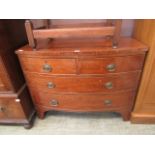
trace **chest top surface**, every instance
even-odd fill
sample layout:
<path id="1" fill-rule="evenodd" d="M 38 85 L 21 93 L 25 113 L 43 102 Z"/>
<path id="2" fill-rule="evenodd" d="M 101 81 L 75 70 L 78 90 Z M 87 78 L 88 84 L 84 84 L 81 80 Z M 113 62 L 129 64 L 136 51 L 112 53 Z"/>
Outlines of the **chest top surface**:
<path id="1" fill-rule="evenodd" d="M 48 40 L 42 41 L 44 40 L 39 40 L 37 44 L 38 45 L 36 50 L 34 50 L 28 45 L 22 47 L 16 51 L 16 54 L 28 56 L 71 56 L 75 57 L 84 56 L 111 56 L 115 55 L 116 56 L 123 55 L 127 55 L 144 54 L 147 50 L 148 52 L 148 47 L 140 42 L 134 39 L 130 38 L 121 38 L 118 48 L 114 49 L 113 47 L 112 49 L 111 43 L 110 41 L 103 39 L 62 39 Z"/>

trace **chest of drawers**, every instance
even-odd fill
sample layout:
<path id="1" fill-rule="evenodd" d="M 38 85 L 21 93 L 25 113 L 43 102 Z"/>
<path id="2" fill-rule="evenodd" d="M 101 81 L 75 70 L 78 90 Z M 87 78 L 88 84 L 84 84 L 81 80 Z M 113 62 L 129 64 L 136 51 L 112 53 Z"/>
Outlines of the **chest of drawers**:
<path id="1" fill-rule="evenodd" d="M 17 56 L 14 54 L 14 50 L 18 48 L 26 43 L 26 35 L 24 32 L 24 20 L 0 20 L 0 124 L 17 124 L 22 125 L 26 128 L 28 128 L 32 127 L 32 122 L 34 114 L 35 113 L 31 98 L 26 85 L 25 82 L 23 74 L 19 64 Z"/>
<path id="2" fill-rule="evenodd" d="M 73 39 L 56 39 L 49 42 L 38 42 L 38 47 L 35 51 L 30 47 L 28 45 L 23 47 L 16 51 L 18 55 L 25 77 L 35 104 L 36 109 L 40 118 L 44 118 L 45 112 L 52 110 L 75 112 L 102 112 L 106 111 L 117 112 L 121 114 L 124 120 L 128 120 L 133 107 L 140 79 L 147 50 L 146 46 L 135 40 L 130 38 L 122 38 L 117 49 L 106 46 L 108 42 L 101 39 L 87 39 L 83 40 Z"/>

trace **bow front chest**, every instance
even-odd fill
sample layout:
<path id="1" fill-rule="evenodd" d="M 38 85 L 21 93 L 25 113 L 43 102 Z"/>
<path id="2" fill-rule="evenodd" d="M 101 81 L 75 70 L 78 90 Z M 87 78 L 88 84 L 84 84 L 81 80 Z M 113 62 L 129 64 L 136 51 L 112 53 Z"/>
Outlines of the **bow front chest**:
<path id="1" fill-rule="evenodd" d="M 100 39 L 55 39 L 48 41 L 38 41 L 38 46 L 36 50 L 34 50 L 30 47 L 28 45 L 23 47 L 16 51 L 18 55 L 25 76 L 39 117 L 44 118 L 45 112 L 52 110 L 74 112 L 102 112 L 106 111 L 117 112 L 121 114 L 124 120 L 128 120 L 133 107 L 140 79 L 147 50 L 147 47 L 136 40 L 129 38 L 121 38 L 118 48 L 115 49 L 109 46 L 110 42 Z"/>

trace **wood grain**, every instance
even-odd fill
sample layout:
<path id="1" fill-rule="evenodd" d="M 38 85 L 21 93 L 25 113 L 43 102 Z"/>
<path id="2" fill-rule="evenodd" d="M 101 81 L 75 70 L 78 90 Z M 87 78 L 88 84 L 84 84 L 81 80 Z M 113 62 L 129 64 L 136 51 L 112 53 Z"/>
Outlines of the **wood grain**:
<path id="1" fill-rule="evenodd" d="M 154 96 L 155 88 L 155 69 L 154 71 L 155 63 L 155 51 L 154 53 L 155 47 L 155 20 L 136 20 L 136 24 L 135 28 L 134 37 L 149 46 L 149 52 L 147 56 L 143 73 L 140 87 L 136 101 L 135 107 L 133 112 L 131 121 L 134 123 L 155 123 L 155 94 Z"/>
<path id="2" fill-rule="evenodd" d="M 118 19 L 120 20 L 115 20 L 115 29 L 113 39 L 113 47 L 115 47 L 115 49 L 118 45 L 120 40 L 121 31 L 122 25 L 122 20 Z"/>
<path id="3" fill-rule="evenodd" d="M 138 86 L 141 73 L 140 71 L 135 71 L 137 72 L 132 72 L 120 74 L 114 74 L 110 75 L 108 74 L 104 76 L 80 76 L 69 76 L 63 75 L 65 76 L 60 75 L 56 76 L 44 75 L 40 75 L 33 73 L 27 73 L 26 76 L 28 82 L 31 89 L 36 89 L 41 92 L 54 93 L 109 93 L 117 91 L 130 90 L 136 90 Z M 112 88 L 108 89 L 106 85 L 109 82 L 113 83 L 112 84 Z M 50 88 L 48 86 L 49 83 L 53 83 L 54 87 Z"/>
<path id="4" fill-rule="evenodd" d="M 76 60 L 74 59 L 50 59 L 36 58 L 32 58 L 22 57 L 21 56 L 20 61 L 22 61 L 22 64 L 24 71 L 36 72 L 40 73 L 49 74 L 76 74 Z M 44 65 L 46 65 L 46 64 L 50 66 L 52 68 L 51 71 L 48 72 L 43 69 Z"/>
<path id="5" fill-rule="evenodd" d="M 44 20 L 43 22 L 46 28 L 48 28 L 49 29 L 33 29 L 33 26 L 29 20 L 26 21 L 25 24 L 29 44 L 32 48 L 36 48 L 36 44 L 37 45 L 35 41 L 38 39 L 46 39 L 51 38 L 49 39 L 62 38 L 78 38 L 90 37 L 88 38 L 104 37 L 113 38 L 113 42 L 114 48 L 117 48 L 119 42 L 121 30 L 122 20 L 119 19 L 118 21 L 118 19 L 113 21 L 115 21 L 115 24 L 113 25 L 109 23 L 109 20 L 100 26 L 92 27 L 90 23 L 89 24 L 89 25 L 84 27 L 80 24 L 76 27 L 68 27 L 54 28 L 56 27 L 49 28 L 49 26 L 48 21 L 51 21 L 49 20 Z"/>
<path id="6" fill-rule="evenodd" d="M 120 39 L 118 50 L 108 46 L 112 43 L 108 40 L 105 40 L 101 38 L 99 39 L 83 39 L 85 38 L 77 39 L 55 39 L 47 41 L 39 40 L 38 39 L 37 48 L 37 52 L 35 51 L 28 45 L 22 47 L 17 50 L 16 51 L 17 54 L 24 55 L 24 57 L 34 57 L 32 56 L 38 57 L 43 56 L 47 58 L 59 57 L 58 58 L 64 57 L 71 58 L 69 57 L 75 58 L 84 56 L 88 57 L 92 56 L 93 58 L 96 57 L 121 56 L 125 56 L 141 54 L 145 54 L 148 49 L 148 47 L 140 42 L 134 39 L 130 38 L 125 38 L 125 37 Z"/>
<path id="7" fill-rule="evenodd" d="M 3 124 L 18 124 L 22 125 L 27 128 L 31 128 L 31 121 L 35 111 L 34 110 L 32 103 L 31 98 L 25 84 L 24 76 L 23 75 L 17 57 L 14 52 L 17 48 L 26 44 L 26 35 L 24 27 L 24 20 L 0 20 L 0 123 Z"/>
<path id="8" fill-rule="evenodd" d="M 9 93 L 5 95 L 0 94 L 0 123 L 3 124 L 21 124 L 27 127 L 30 126 L 32 126 L 31 121 L 33 117 L 35 112 L 32 103 L 32 101 L 29 94 L 28 90 L 25 85 L 24 85 L 22 89 L 17 93 L 11 93 L 9 96 Z"/>
<path id="9" fill-rule="evenodd" d="M 26 20 L 25 25 L 27 36 L 29 42 L 29 46 L 32 46 L 30 47 L 35 48 L 36 46 L 36 45 L 33 33 L 33 28 L 32 23 L 28 20 Z"/>
<path id="10" fill-rule="evenodd" d="M 119 112 L 125 120 L 129 120 L 134 101 L 136 95 L 136 91 L 138 86 L 147 48 L 148 47 L 133 39 L 122 38 L 117 49 L 107 46 L 110 41 L 101 42 L 104 40 L 95 39 L 85 40 L 53 40 L 44 44 L 44 41 L 38 42 L 38 47 L 35 52 L 32 48 L 27 46 L 23 47 L 16 51 L 17 53 L 22 67 L 32 96 L 35 104 L 39 118 L 44 118 L 45 112 L 50 110 L 83 112 L 90 111 L 108 111 Z M 113 82 L 114 87 L 110 90 L 104 87 L 104 84 L 109 81 Z M 107 65 L 114 63 L 116 67 L 114 71 L 107 70 Z M 47 72 L 43 71 L 44 64 L 48 64 L 52 69 Z M 48 82 L 52 82 L 56 85 L 51 89 L 47 88 Z M 112 104 L 108 105 L 104 104 L 104 100 L 112 100 Z M 57 100 L 58 104 L 57 106 L 52 106 L 50 102 L 56 102 L 52 100 Z"/>
<path id="11" fill-rule="evenodd" d="M 145 56 L 146 55 L 136 55 L 138 56 L 134 56 L 118 57 L 114 57 L 106 58 L 100 59 L 102 58 L 94 59 L 89 59 L 87 58 L 79 59 L 79 70 L 80 74 L 101 74 L 110 73 L 127 72 L 136 70 L 140 70 L 142 68 Z M 114 64 L 115 66 L 115 70 L 113 71 L 109 71 L 107 68 L 108 64 L 109 66 L 110 64 Z"/>
<path id="12" fill-rule="evenodd" d="M 57 28 L 51 29 L 33 30 L 33 32 L 34 38 L 38 39 L 39 38 L 45 38 L 43 39 L 50 38 L 64 38 L 85 37 L 97 37 L 95 36 L 102 37 L 108 35 L 108 36 L 112 36 L 114 33 L 115 27 L 92 27 L 94 28 L 88 27 L 84 27 L 86 28 L 67 28 L 55 29 Z"/>
<path id="13" fill-rule="evenodd" d="M 16 48 L 18 48 L 26 44 L 26 35 L 24 38 L 24 32 L 23 34 L 24 28 L 24 20 L 18 21 L 19 20 L 12 21 L 14 20 L 0 20 L 0 34 L 1 32 L 0 39 L 0 77 L 5 89 L 4 91 L 10 91 L 15 92 L 19 90 L 20 88 L 24 83 L 24 79 L 20 65 L 18 61 L 17 57 L 14 52 Z M 18 28 L 19 30 L 17 33 L 16 29 L 14 33 L 14 30 L 15 28 Z M 21 33 L 20 35 L 19 33 L 20 31 Z M 12 26 L 12 27 L 10 26 L 11 24 Z M 16 27 L 15 26 L 16 24 Z M 16 74 L 17 73 L 19 74 Z"/>
<path id="14" fill-rule="evenodd" d="M 78 111 L 103 111 L 106 109 L 111 109 L 113 112 L 113 108 L 117 108 L 124 107 L 131 109 L 132 108 L 135 95 L 135 92 L 130 91 L 125 92 L 125 91 L 121 93 L 112 93 L 108 95 L 98 94 L 62 94 L 64 95 L 59 94 L 41 93 L 42 92 L 35 94 L 35 99 L 37 103 L 37 105 L 41 105 L 49 108 L 55 110 L 59 110 L 59 109 L 71 111 L 73 110 L 73 111 L 77 110 Z M 53 99 L 54 99 L 58 101 L 58 106 L 51 106 L 53 105 L 49 102 Z M 104 103 L 105 99 L 106 101 L 108 99 L 112 101 L 112 104 L 109 105 Z"/>
<path id="15" fill-rule="evenodd" d="M 23 68 L 25 71 L 34 72 L 46 74 L 52 74 L 50 75 L 59 74 L 100 74 L 113 73 L 124 72 L 140 70 L 143 66 L 144 58 L 145 60 L 145 55 L 134 55 L 136 56 L 117 57 L 113 57 L 95 58 L 86 58 L 88 57 L 81 59 L 83 58 L 75 59 L 52 59 L 40 57 L 41 58 L 25 57 L 21 56 L 20 58 Z M 109 71 L 107 68 L 108 64 L 109 66 L 110 64 L 114 64 L 115 66 L 115 70 L 113 71 Z M 44 70 L 44 65 L 49 65 L 52 69 L 49 71 Z"/>

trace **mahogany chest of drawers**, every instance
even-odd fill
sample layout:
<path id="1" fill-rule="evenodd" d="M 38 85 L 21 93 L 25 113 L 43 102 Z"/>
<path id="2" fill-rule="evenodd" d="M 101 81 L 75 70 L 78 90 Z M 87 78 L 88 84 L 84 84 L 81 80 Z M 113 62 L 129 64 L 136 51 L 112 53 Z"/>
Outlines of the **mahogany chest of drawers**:
<path id="1" fill-rule="evenodd" d="M 147 50 L 147 47 L 136 40 L 129 38 L 121 38 L 118 48 L 115 49 L 109 46 L 110 42 L 99 39 L 55 39 L 49 42 L 45 41 L 38 42 L 38 46 L 36 50 L 34 50 L 27 45 L 16 51 L 18 55 L 25 77 L 35 104 L 36 109 L 40 118 L 44 118 L 44 113 L 51 110 L 81 112 L 102 112 L 106 111 L 117 112 L 121 114 L 124 120 L 128 120 L 133 107 L 139 83 Z"/>
<path id="2" fill-rule="evenodd" d="M 14 50 L 25 44 L 26 44 L 26 36 L 24 28 L 24 20 L 0 20 L 0 124 L 17 124 L 24 125 L 25 128 L 29 128 L 32 126 L 31 122 L 35 111 L 32 102 L 29 92 L 25 83 L 24 77 L 22 73 L 22 71 L 19 64 L 17 56 L 14 54 Z"/>

